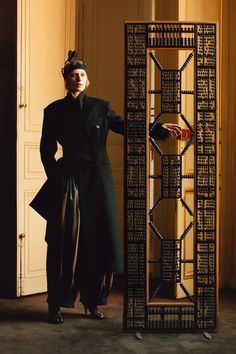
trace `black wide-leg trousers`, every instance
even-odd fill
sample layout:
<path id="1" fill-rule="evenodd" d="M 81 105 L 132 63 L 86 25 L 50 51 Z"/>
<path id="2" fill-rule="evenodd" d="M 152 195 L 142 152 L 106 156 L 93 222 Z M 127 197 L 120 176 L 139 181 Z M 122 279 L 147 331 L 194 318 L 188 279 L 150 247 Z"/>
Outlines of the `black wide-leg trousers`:
<path id="1" fill-rule="evenodd" d="M 46 240 L 48 245 L 47 254 L 47 270 L 48 302 L 51 307 L 73 307 L 78 293 L 80 291 L 80 301 L 88 308 L 93 308 L 97 306 L 106 304 L 112 280 L 112 274 L 105 274 L 102 270 L 97 268 L 86 255 L 86 241 L 87 231 L 83 228 L 87 221 L 83 219 L 83 213 L 80 212 L 79 203 L 79 194 L 77 184 L 73 178 L 66 178 L 63 183 L 63 192 L 59 203 L 55 204 L 59 206 L 53 209 L 47 223 Z"/>
<path id="2" fill-rule="evenodd" d="M 86 308 L 92 308 L 98 305 L 103 305 L 107 304 L 107 297 L 108 297 L 111 285 L 111 274 L 106 274 L 86 269 L 86 266 L 80 262 L 80 257 L 78 258 L 76 266 L 74 280 L 71 287 L 69 283 L 72 279 L 68 279 L 66 273 L 62 275 L 61 268 L 61 257 L 63 250 L 60 242 L 48 243 L 47 254 L 47 275 L 48 297 L 48 302 L 50 306 L 73 307 L 79 291 L 80 293 L 80 300 Z"/>

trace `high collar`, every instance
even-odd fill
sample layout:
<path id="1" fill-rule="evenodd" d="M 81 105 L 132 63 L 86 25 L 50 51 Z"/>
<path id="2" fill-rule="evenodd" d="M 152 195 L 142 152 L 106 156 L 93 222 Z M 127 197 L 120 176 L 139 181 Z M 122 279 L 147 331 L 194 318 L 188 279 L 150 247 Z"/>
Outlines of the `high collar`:
<path id="1" fill-rule="evenodd" d="M 85 96 L 85 91 L 82 91 L 76 98 L 69 92 L 67 92 L 66 99 L 70 101 L 70 102 L 79 103 L 81 108 L 83 107 L 84 100 Z"/>

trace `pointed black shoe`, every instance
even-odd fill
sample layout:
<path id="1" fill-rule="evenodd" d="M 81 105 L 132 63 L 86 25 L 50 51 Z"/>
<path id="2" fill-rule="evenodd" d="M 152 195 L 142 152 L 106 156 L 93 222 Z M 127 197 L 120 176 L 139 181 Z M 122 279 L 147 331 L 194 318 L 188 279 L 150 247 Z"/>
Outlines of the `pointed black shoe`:
<path id="1" fill-rule="evenodd" d="M 48 309 L 48 317 L 49 323 L 56 324 L 62 324 L 64 321 L 60 312 L 60 308 L 59 307 L 49 306 Z"/>
<path id="2" fill-rule="evenodd" d="M 83 304 L 86 316 L 87 314 L 88 309 L 90 313 L 90 317 L 97 320 L 102 320 L 107 319 L 106 315 L 97 308 L 97 306 L 91 307 L 89 308 L 87 307 Z"/>

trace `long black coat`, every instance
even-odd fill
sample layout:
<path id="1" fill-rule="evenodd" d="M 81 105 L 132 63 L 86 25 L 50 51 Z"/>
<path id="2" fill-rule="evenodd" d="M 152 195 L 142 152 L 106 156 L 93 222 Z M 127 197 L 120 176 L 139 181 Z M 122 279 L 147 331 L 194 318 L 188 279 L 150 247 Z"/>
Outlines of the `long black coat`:
<path id="1" fill-rule="evenodd" d="M 51 103 L 44 111 L 44 118 L 40 148 L 41 157 L 48 179 L 42 189 L 31 204 L 36 210 L 49 221 L 51 213 L 58 209 L 60 201 L 60 194 L 62 190 L 61 177 L 74 177 L 79 188 L 80 230 L 79 253 L 88 268 L 98 271 L 120 271 L 122 267 L 119 236 L 117 222 L 113 177 L 106 149 L 106 142 L 109 129 L 121 134 L 124 130 L 124 121 L 111 108 L 109 103 L 100 99 L 89 97 L 83 93 L 76 99 L 69 94 L 63 99 Z M 56 242 L 56 232 L 47 227 L 46 242 Z M 57 141 L 63 147 L 63 158 L 57 161 L 54 156 L 57 150 Z"/>
<path id="2" fill-rule="evenodd" d="M 79 253 L 88 268 L 104 272 L 122 270 L 122 265 L 120 252 L 119 237 L 116 216 L 115 196 L 113 179 L 110 165 L 106 149 L 106 142 L 109 129 L 120 134 L 124 133 L 124 120 L 112 110 L 109 103 L 100 99 L 89 97 L 82 92 L 77 99 L 69 94 L 63 99 L 51 103 L 44 111 L 44 119 L 40 149 L 42 162 L 48 177 L 47 181 L 31 205 L 47 219 L 52 211 L 57 209 L 60 191 L 60 178 L 64 176 L 74 177 L 79 188 L 79 206 L 81 214 L 81 222 L 79 248 Z M 54 155 L 57 150 L 57 141 L 63 147 L 63 158 L 56 162 Z M 49 230 L 46 235 L 46 242 L 55 242 L 56 233 Z M 158 125 L 155 133 L 157 136 L 160 129 Z"/>

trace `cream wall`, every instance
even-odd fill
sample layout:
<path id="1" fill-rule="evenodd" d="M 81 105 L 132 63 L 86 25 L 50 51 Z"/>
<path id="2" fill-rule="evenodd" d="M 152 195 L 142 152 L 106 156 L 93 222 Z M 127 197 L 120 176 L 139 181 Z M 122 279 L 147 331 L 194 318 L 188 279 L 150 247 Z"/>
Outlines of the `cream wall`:
<path id="1" fill-rule="evenodd" d="M 156 20 L 165 21 L 165 20 L 170 21 L 178 21 L 178 15 L 179 11 L 178 10 L 179 4 L 179 0 L 167 0 L 169 1 L 163 0 L 156 0 L 155 13 L 155 18 Z"/>
<path id="2" fill-rule="evenodd" d="M 208 22 L 213 21 L 213 22 L 218 21 L 220 21 L 221 7 L 221 0 L 197 0 L 199 1 L 193 0 L 179 0 L 179 19 L 180 21 L 185 20 L 197 22 L 199 21 L 203 22 L 204 21 Z"/>
<path id="3" fill-rule="evenodd" d="M 221 265 L 223 270 L 225 285 L 236 289 L 236 208 L 234 198 L 236 194 L 236 186 L 235 182 L 236 170 L 235 158 L 236 154 L 236 137 L 235 139 L 236 123 L 235 115 L 236 109 L 236 26 L 236 4 L 235 0 L 222 0 L 222 88 L 221 94 L 222 104 L 221 108 L 222 120 L 222 190 L 221 213 L 221 235 L 222 239 L 221 244 Z"/>
<path id="4" fill-rule="evenodd" d="M 236 124 L 234 118 L 236 106 L 235 98 L 236 92 L 236 85 L 235 80 L 229 80 L 236 77 L 236 71 L 235 67 L 236 61 L 236 46 L 235 42 L 236 36 L 236 2 L 233 0 L 197 0 L 179 0 L 179 21 L 195 21 L 218 22 L 219 38 L 218 43 L 219 59 L 218 63 L 219 73 L 218 83 L 219 85 L 219 98 L 218 102 L 219 122 L 219 150 L 219 200 L 218 204 L 219 208 L 219 283 L 220 287 L 229 287 L 236 288 L 236 209 L 233 198 L 236 193 L 235 178 L 236 171 L 234 158 L 236 151 L 236 141 L 234 132 L 236 128 Z"/>

